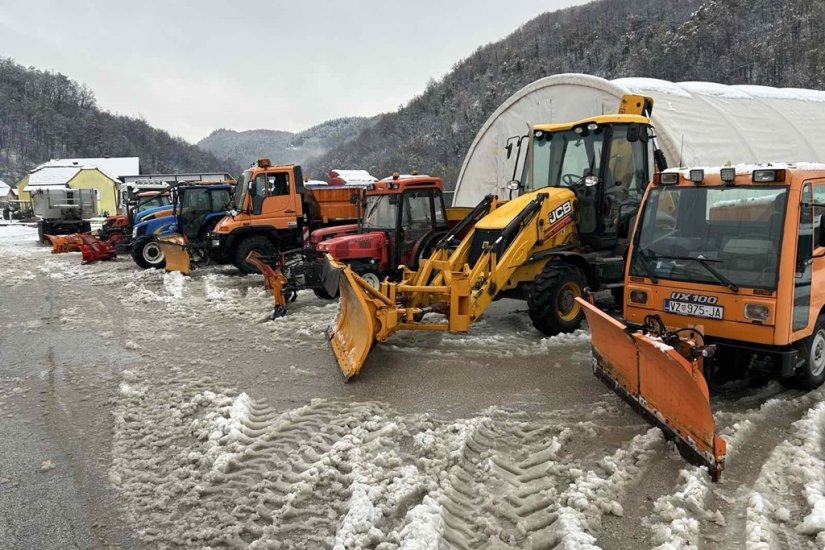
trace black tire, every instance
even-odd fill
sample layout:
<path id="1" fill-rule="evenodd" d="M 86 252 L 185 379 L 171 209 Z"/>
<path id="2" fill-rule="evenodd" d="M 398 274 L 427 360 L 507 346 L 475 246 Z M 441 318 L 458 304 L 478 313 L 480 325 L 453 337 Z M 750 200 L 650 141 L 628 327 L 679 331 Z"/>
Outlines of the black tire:
<path id="1" fill-rule="evenodd" d="M 313 291 L 316 297 L 317 297 L 321 299 L 330 300 L 334 299 L 326 290 L 325 288 L 321 287 L 319 288 L 314 288 Z"/>
<path id="2" fill-rule="evenodd" d="M 799 342 L 798 350 L 800 359 L 805 360 L 794 377 L 782 381 L 784 385 L 805 390 L 812 390 L 822 385 L 825 380 L 825 315 L 818 317 L 811 335 Z"/>
<path id="3" fill-rule="evenodd" d="M 356 263 L 352 265 L 352 270 L 374 288 L 377 290 L 382 280 L 377 270 L 372 265 L 363 263 Z"/>
<path id="4" fill-rule="evenodd" d="M 621 312 L 623 310 L 624 296 L 624 287 L 617 288 L 610 288 L 611 293 L 614 303 L 616 309 Z"/>
<path id="5" fill-rule="evenodd" d="M 244 274 L 250 274 L 259 273 L 259 270 L 253 265 L 246 262 L 246 258 L 251 251 L 256 250 L 263 256 L 272 256 L 277 253 L 277 248 L 268 238 L 259 235 L 248 237 L 242 240 L 235 245 L 234 249 L 230 254 L 231 261 L 236 268 Z"/>
<path id="6" fill-rule="evenodd" d="M 157 244 L 157 240 L 152 236 L 142 236 L 137 239 L 132 246 L 131 253 L 133 259 L 137 265 L 143 269 L 147 269 L 152 268 L 161 269 L 165 268 L 165 258 L 161 249 Z"/>
<path id="7" fill-rule="evenodd" d="M 45 236 L 46 231 L 45 230 L 44 225 L 45 225 L 43 221 L 39 220 L 37 224 L 38 232 L 38 239 L 40 243 L 44 244 L 48 242 L 48 240 Z"/>
<path id="8" fill-rule="evenodd" d="M 586 277 L 582 270 L 572 265 L 557 261 L 550 261 L 531 286 L 528 296 L 528 313 L 534 327 L 547 336 L 552 336 L 561 333 L 570 333 L 579 328 L 584 317 L 583 309 L 575 303 L 574 298 L 583 295 L 583 291 L 586 286 Z"/>

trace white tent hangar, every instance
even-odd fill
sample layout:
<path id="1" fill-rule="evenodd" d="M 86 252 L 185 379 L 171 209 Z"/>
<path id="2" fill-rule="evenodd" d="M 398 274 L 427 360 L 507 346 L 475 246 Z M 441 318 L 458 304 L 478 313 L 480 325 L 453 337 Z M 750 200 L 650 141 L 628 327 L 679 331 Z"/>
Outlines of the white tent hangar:
<path id="1" fill-rule="evenodd" d="M 496 193 L 503 198 L 507 197 L 506 183 L 514 178 L 515 149 L 508 160 L 505 150 L 509 137 L 527 134 L 528 125 L 574 121 L 597 115 L 616 113 L 622 95 L 629 93 L 651 96 L 654 100 L 652 119 L 669 166 L 721 165 L 727 163 L 756 163 L 786 161 L 825 162 L 825 91 L 741 85 L 736 86 L 699 82 L 674 83 L 647 78 L 628 78 L 609 81 L 598 77 L 579 74 L 561 74 L 538 80 L 521 89 L 503 103 L 484 124 L 472 143 L 460 171 L 453 203 L 457 206 L 473 206 L 487 194 Z"/>

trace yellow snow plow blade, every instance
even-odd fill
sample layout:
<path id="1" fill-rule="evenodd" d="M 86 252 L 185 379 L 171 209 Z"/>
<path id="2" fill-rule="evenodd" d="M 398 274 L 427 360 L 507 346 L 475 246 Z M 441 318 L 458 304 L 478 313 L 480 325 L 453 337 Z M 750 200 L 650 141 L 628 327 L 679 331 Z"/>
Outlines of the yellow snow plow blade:
<path id="1" fill-rule="evenodd" d="M 173 235 L 159 238 L 157 242 L 164 255 L 166 271 L 178 271 L 188 276 L 191 271 L 190 258 L 189 253 L 185 245 L 185 241 L 183 237 L 179 235 Z"/>
<path id="2" fill-rule="evenodd" d="M 698 349 L 689 340 L 680 340 L 677 344 L 679 351 L 658 338 L 628 328 L 581 298 L 577 298 L 585 313 L 591 333 L 594 374 L 626 401 L 651 424 L 662 429 L 667 437 L 675 440 L 682 455 L 694 464 L 707 466 L 713 479 L 717 480 L 723 471 L 727 443 L 715 433 L 715 424 L 711 409 L 708 388 L 702 372 L 702 353 L 689 353 Z"/>
<path id="3" fill-rule="evenodd" d="M 326 261 L 328 265 L 327 270 L 338 270 L 339 308 L 334 324 L 328 331 L 330 343 L 342 373 L 347 380 L 358 374 L 370 351 L 379 338 L 385 340 L 397 325 L 397 311 L 393 302 L 372 287 L 347 266 L 338 263 L 328 257 Z"/>

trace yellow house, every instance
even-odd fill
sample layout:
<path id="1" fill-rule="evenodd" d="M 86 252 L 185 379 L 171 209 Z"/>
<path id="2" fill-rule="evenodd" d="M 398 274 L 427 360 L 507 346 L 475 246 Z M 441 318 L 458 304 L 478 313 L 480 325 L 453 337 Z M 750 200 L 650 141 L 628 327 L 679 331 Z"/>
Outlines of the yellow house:
<path id="1" fill-rule="evenodd" d="M 84 168 L 79 170 L 76 175 L 68 181 L 68 186 L 73 189 L 94 189 L 96 194 L 98 211 L 99 215 L 107 214 L 112 215 L 117 214 L 117 205 L 116 182 L 112 177 L 107 175 L 97 168 L 88 169 Z"/>
<path id="2" fill-rule="evenodd" d="M 95 189 L 98 215 L 115 215 L 118 211 L 117 183 L 119 177 L 139 174 L 139 157 L 108 157 L 104 158 L 54 159 L 37 167 L 17 184 L 21 200 L 30 200 L 30 191 L 36 189 L 56 188 L 87 189 Z"/>

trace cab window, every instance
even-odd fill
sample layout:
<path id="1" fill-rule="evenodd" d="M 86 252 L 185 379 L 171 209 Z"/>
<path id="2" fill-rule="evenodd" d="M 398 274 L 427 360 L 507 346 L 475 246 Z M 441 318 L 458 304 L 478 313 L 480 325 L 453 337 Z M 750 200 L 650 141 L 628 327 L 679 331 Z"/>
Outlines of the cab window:
<path id="1" fill-rule="evenodd" d="M 278 196 L 287 195 L 290 193 L 289 184 L 289 178 L 287 173 L 283 172 L 279 173 L 270 173 L 266 175 L 267 183 L 267 192 L 268 196 Z"/>

